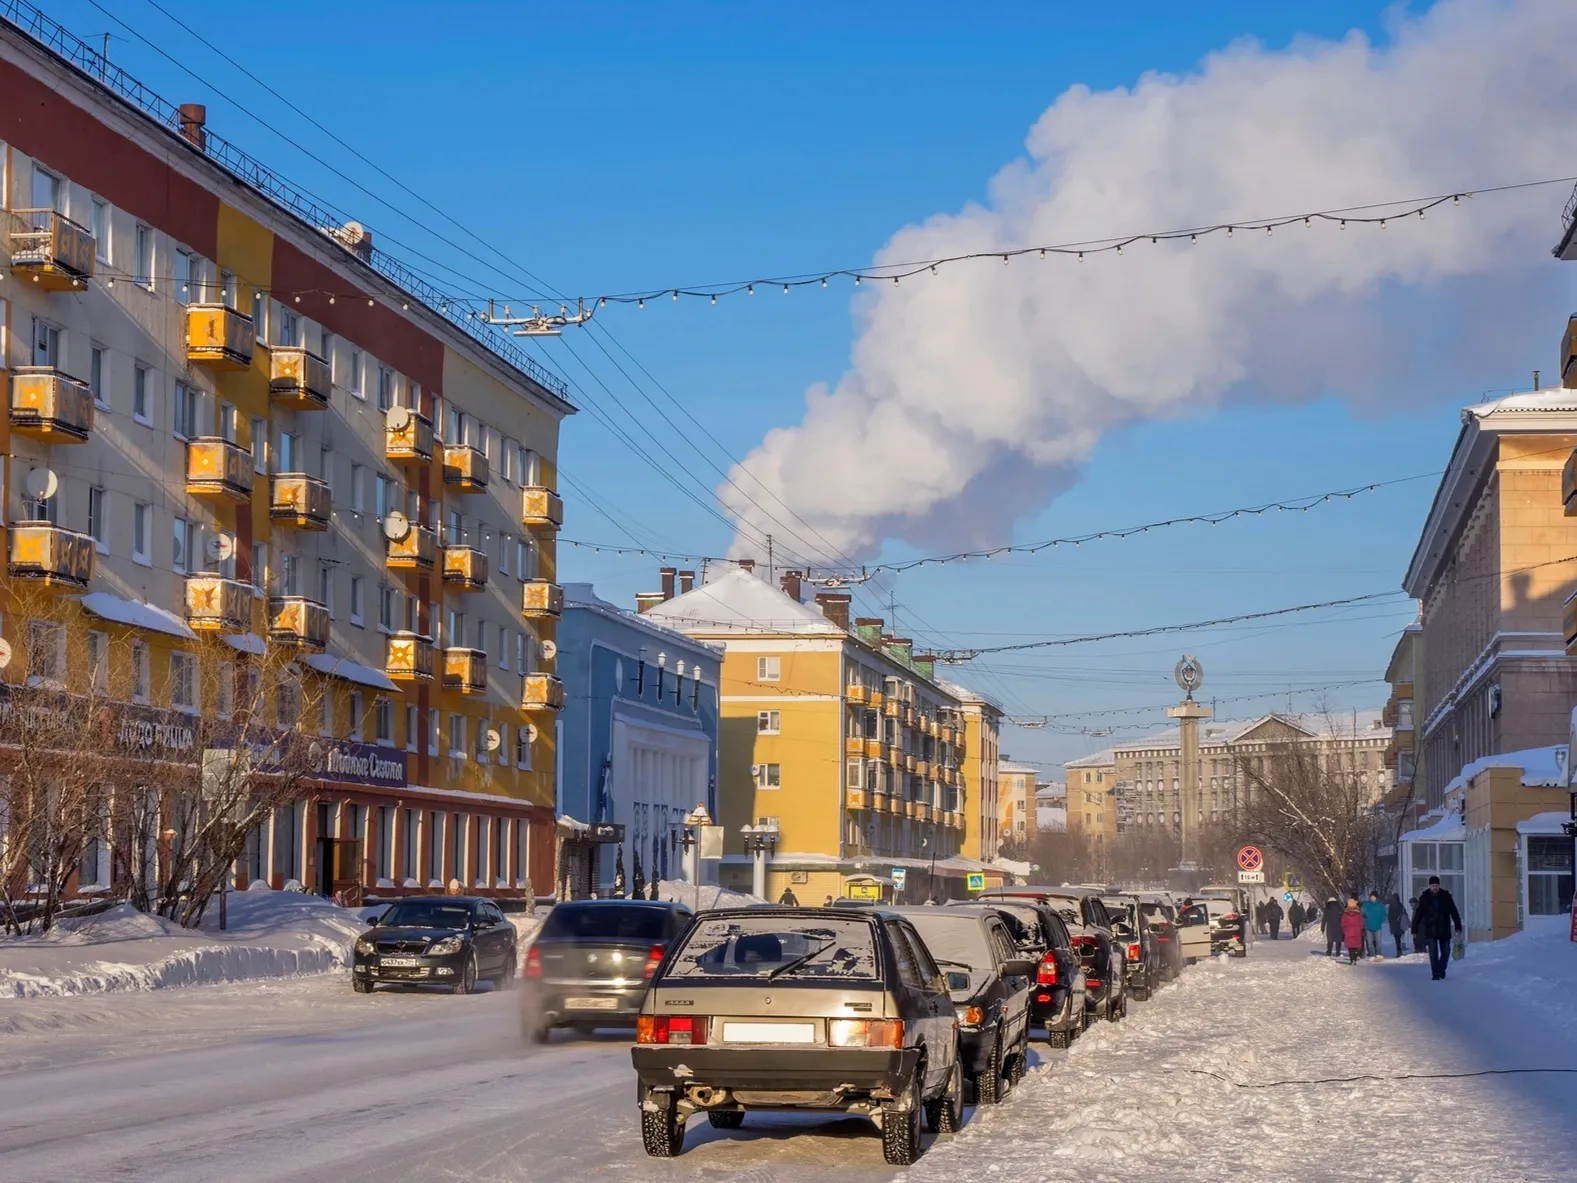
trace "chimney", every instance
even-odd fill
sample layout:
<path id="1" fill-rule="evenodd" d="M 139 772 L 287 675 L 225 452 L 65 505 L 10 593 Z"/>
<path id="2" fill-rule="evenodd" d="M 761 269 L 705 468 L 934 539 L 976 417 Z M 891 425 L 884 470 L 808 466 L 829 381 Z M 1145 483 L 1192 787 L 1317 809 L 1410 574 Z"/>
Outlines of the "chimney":
<path id="1" fill-rule="evenodd" d="M 850 630 L 850 616 L 851 594 L 844 592 L 818 592 L 814 599 L 820 607 L 824 616 L 830 621 L 846 632 Z"/>
<path id="2" fill-rule="evenodd" d="M 643 614 L 664 602 L 665 598 L 660 592 L 636 593 L 636 604 L 638 613 Z"/>
<path id="3" fill-rule="evenodd" d="M 856 618 L 855 623 L 856 634 L 860 640 L 874 647 L 880 646 L 884 622 L 882 618 Z"/>
<path id="4" fill-rule="evenodd" d="M 747 573 L 753 573 L 756 565 L 755 560 L 751 559 L 740 559 L 738 562 L 739 569 Z"/>
<path id="5" fill-rule="evenodd" d="M 935 671 L 936 655 L 928 654 L 914 654 L 912 658 L 912 665 L 915 670 L 928 680 L 935 681 Z"/>
<path id="6" fill-rule="evenodd" d="M 678 573 L 678 588 L 679 594 L 686 594 L 693 590 L 695 577 L 695 572 L 692 570 L 680 570 Z"/>
<path id="7" fill-rule="evenodd" d="M 664 567 L 660 569 L 661 589 L 661 597 L 664 602 L 674 598 L 676 569 L 672 567 Z"/>
<path id="8" fill-rule="evenodd" d="M 890 655 L 903 664 L 907 665 L 911 664 L 913 643 L 912 639 L 892 637 L 887 637 L 884 647 Z"/>
<path id="9" fill-rule="evenodd" d="M 785 594 L 797 602 L 802 602 L 802 573 L 795 570 L 786 570 L 781 577 L 780 585 Z"/>
<path id="10" fill-rule="evenodd" d="M 179 135 L 202 152 L 206 148 L 206 108 L 203 104 L 187 103 L 179 106 L 178 111 Z"/>

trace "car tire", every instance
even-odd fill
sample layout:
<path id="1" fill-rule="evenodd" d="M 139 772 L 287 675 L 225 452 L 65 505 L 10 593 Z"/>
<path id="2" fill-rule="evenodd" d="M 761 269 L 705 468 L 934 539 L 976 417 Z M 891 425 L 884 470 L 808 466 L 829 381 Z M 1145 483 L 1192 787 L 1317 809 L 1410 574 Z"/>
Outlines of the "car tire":
<path id="1" fill-rule="evenodd" d="M 931 1133 L 956 1133 L 961 1129 L 964 1100 L 964 1085 L 961 1065 L 956 1058 L 946 1091 L 939 1097 L 926 1103 L 926 1121 Z"/>
<path id="2" fill-rule="evenodd" d="M 642 1139 L 646 1152 L 650 1157 L 667 1158 L 677 1157 L 681 1153 L 685 1129 L 685 1118 L 678 1113 L 677 1106 L 671 1104 L 658 1110 L 641 1109 Z"/>
<path id="3" fill-rule="evenodd" d="M 375 984 L 372 980 L 353 979 L 353 988 L 356 993 L 361 994 L 372 994 Z"/>
<path id="4" fill-rule="evenodd" d="M 1016 1088 L 1024 1078 L 1027 1073 L 1027 1059 L 1028 1047 L 1027 1042 L 1011 1057 L 1011 1066 L 1007 1072 L 1009 1086 Z"/>
<path id="5" fill-rule="evenodd" d="M 1066 1049 L 1070 1047 L 1071 1037 L 1069 1029 L 1048 1031 L 1047 1045 L 1054 1049 Z"/>
<path id="6" fill-rule="evenodd" d="M 991 1054 L 986 1066 L 975 1078 L 977 1105 L 995 1105 L 1001 1102 L 1004 1094 L 1003 1083 L 1004 1054 L 1000 1030 L 993 1041 Z"/>
<path id="7" fill-rule="evenodd" d="M 1114 1007 L 1109 1000 L 1106 1017 L 1108 1021 L 1114 1023 L 1119 1021 L 1125 1017 L 1127 1009 L 1127 994 L 1124 993 L 1120 1004 Z"/>
<path id="8" fill-rule="evenodd" d="M 453 993 L 458 994 L 472 994 L 475 990 L 477 979 L 477 964 L 474 952 L 469 954 L 453 987 Z"/>
<path id="9" fill-rule="evenodd" d="M 746 1114 L 742 1111 L 712 1111 L 707 1114 L 709 1122 L 713 1128 L 730 1130 L 742 1128 Z"/>
<path id="10" fill-rule="evenodd" d="M 921 1128 L 921 1107 L 919 1095 L 919 1068 L 911 1081 L 908 1091 L 912 1104 L 906 1112 L 890 1108 L 884 1111 L 882 1125 L 883 1152 L 885 1161 L 891 1165 L 908 1166 L 916 1160 L 920 1152 Z"/>

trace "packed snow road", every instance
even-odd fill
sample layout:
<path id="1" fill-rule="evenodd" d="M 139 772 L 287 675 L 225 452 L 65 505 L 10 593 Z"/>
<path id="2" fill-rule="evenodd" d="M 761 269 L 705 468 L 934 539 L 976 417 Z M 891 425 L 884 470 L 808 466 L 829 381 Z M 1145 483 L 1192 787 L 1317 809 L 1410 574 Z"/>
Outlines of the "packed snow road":
<path id="1" fill-rule="evenodd" d="M 1577 1075 L 1517 1073 L 1403 1081 L 1396 1076 L 1577 1066 L 1577 1021 L 1570 994 L 1577 954 L 1562 943 L 1474 953 L 1437 984 L 1419 958 L 1349 967 L 1312 954 L 1308 942 L 1259 943 L 1248 960 L 1199 965 L 1121 1024 L 1100 1024 L 1069 1053 L 1039 1051 L 1039 1066 L 1000 1109 L 971 1112 L 963 1133 L 934 1140 L 919 1164 L 905 1171 L 885 1165 L 875 1128 L 860 1119 L 753 1118 L 738 1132 L 692 1122 L 679 1160 L 647 1160 L 639 1144 L 627 1040 L 611 1035 L 530 1050 L 519 1041 L 514 996 L 454 997 L 385 991 L 359 998 L 340 975 L 245 986 L 196 987 L 125 995 L 0 1001 L 0 1175 L 9 1180 L 251 1181 L 313 1179 L 544 1181 L 577 1179 L 934 1180 L 989 1177 L 1091 1183 L 1155 1180 L 1563 1180 L 1577 1177 L 1577 1147 L 1566 1120 L 1577 1108 Z M 1324 1084 L 1278 1083 L 1340 1077 L 1381 1077 Z"/>

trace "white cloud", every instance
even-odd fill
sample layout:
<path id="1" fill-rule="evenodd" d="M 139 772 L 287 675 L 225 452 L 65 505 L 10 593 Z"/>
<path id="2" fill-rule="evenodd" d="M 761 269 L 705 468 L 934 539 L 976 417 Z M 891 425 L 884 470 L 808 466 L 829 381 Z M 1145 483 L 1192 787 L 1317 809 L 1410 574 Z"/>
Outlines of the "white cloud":
<path id="1" fill-rule="evenodd" d="M 969 263 L 858 295 L 852 365 L 833 387 L 812 387 L 800 425 L 772 430 L 732 478 L 805 539 L 812 532 L 783 511 L 783 502 L 835 551 L 865 556 L 894 536 L 925 546 L 995 541 L 1073 482 L 1103 434 L 1134 422 L 1198 414 L 1234 400 L 1298 400 L 1335 392 L 1362 411 L 1394 407 L 1429 394 L 1470 394 L 1449 379 L 1524 358 L 1501 358 L 1510 327 L 1538 321 L 1553 346 L 1565 307 L 1551 298 L 1567 278 L 1550 257 L 1566 192 L 1554 187 L 1476 199 L 1380 229 L 1296 228 L 1126 249 L 1124 256 Z M 1305 39 L 1280 52 L 1241 42 L 1210 56 L 1189 76 L 1146 75 L 1131 89 L 1068 88 L 1029 130 L 1026 155 L 991 178 L 988 201 L 899 230 L 876 257 L 891 262 L 1297 212 L 1577 173 L 1577 4 L 1569 0 L 1444 0 L 1422 16 L 1400 19 L 1381 49 L 1356 33 L 1338 42 Z M 718 493 L 736 520 L 782 539 L 786 529 L 727 484 Z"/>

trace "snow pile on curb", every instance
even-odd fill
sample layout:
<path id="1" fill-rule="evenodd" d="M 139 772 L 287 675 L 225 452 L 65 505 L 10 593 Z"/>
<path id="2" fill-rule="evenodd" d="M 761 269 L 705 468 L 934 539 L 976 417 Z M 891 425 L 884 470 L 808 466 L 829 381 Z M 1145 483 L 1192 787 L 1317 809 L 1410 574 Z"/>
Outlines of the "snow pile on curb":
<path id="1" fill-rule="evenodd" d="M 697 910 L 739 907 L 768 902 L 751 894 L 734 891 L 711 885 L 702 885 L 697 893 L 696 886 L 686 881 L 678 880 L 661 880 L 657 886 L 660 900 L 678 903 Z"/>
<path id="2" fill-rule="evenodd" d="M 1448 975 L 1476 980 L 1543 1012 L 1562 1025 L 1577 1028 L 1577 1009 L 1572 1006 L 1572 988 L 1577 979 L 1577 943 L 1571 942 L 1564 918 L 1558 923 L 1544 923 L 1497 941 L 1468 944 L 1463 960 L 1452 962 Z"/>

